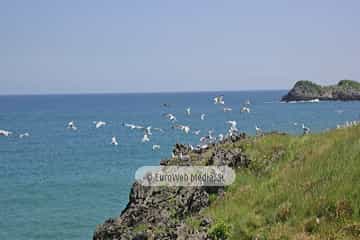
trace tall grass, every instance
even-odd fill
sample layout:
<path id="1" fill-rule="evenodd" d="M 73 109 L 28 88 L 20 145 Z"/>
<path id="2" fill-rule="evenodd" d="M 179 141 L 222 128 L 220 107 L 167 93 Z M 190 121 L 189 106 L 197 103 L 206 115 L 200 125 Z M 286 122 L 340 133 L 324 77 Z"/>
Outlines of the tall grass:
<path id="1" fill-rule="evenodd" d="M 236 182 L 228 188 L 224 196 L 214 201 L 209 208 L 204 211 L 202 215 L 209 216 L 216 222 L 224 222 L 231 227 L 231 239 L 360 239 L 360 127 L 334 130 L 325 133 L 302 136 L 292 136 L 276 134 L 267 135 L 260 138 L 252 138 L 233 147 L 242 147 L 252 159 L 251 169 L 237 171 Z"/>

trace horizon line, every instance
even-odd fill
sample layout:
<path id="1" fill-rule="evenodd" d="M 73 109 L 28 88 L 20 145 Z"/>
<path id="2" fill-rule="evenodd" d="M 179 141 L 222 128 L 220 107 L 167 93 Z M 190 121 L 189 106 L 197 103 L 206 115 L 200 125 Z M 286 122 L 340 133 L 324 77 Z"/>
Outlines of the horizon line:
<path id="1" fill-rule="evenodd" d="M 66 95 L 115 95 L 120 94 L 118 95 L 135 94 L 172 94 L 181 93 L 179 94 L 188 93 L 208 93 L 229 92 L 251 92 L 272 91 L 288 91 L 288 89 L 246 89 L 244 90 L 200 90 L 194 91 L 190 90 L 190 91 L 185 90 L 183 91 L 146 91 L 142 92 L 140 91 L 118 92 L 76 92 L 72 93 L 67 92 L 61 93 L 63 92 L 38 93 L 10 93 L 4 94 L 0 93 L 0 96 L 44 96 L 59 95 L 57 96 Z"/>

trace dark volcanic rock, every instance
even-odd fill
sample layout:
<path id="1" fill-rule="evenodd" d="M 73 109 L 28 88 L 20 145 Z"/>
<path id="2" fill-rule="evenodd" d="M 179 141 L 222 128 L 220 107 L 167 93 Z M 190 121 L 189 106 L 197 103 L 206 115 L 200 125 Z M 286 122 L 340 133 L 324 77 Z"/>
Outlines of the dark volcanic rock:
<path id="1" fill-rule="evenodd" d="M 187 236 L 187 232 L 183 228 L 182 224 L 178 224 L 186 217 L 198 212 L 209 205 L 209 197 L 205 188 L 195 187 L 145 187 L 135 182 L 130 192 L 129 202 L 119 218 L 115 219 L 110 219 L 103 224 L 97 227 L 95 234 L 93 239 L 167 239 L 179 239 L 178 231 L 180 231 L 182 236 Z"/>
<path id="2" fill-rule="evenodd" d="M 249 158 L 243 153 L 241 149 L 234 149 L 226 150 L 220 149 L 216 151 L 215 151 L 213 155 L 210 160 L 210 164 L 213 165 L 217 166 L 226 165 L 233 168 L 239 168 L 243 167 L 247 168 L 249 166 L 250 162 Z"/>
<path id="3" fill-rule="evenodd" d="M 341 80 L 337 85 L 325 86 L 321 86 L 314 83 L 310 81 L 298 81 L 295 85 L 289 92 L 288 94 L 282 97 L 282 101 L 287 101 L 285 102 L 294 101 L 304 101 L 317 99 L 322 100 L 338 100 L 345 101 L 356 100 L 360 100 L 360 83 L 355 81 L 347 80 Z"/>

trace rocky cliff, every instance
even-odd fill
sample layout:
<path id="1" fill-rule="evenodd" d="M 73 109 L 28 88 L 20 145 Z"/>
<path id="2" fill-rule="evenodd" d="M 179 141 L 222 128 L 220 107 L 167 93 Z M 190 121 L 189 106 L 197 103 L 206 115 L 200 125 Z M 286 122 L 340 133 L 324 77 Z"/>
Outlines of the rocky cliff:
<path id="1" fill-rule="evenodd" d="M 360 100 L 360 83 L 350 80 L 341 80 L 337 85 L 325 86 L 321 86 L 310 81 L 298 81 L 292 89 L 288 93 L 288 94 L 282 97 L 282 101 L 287 101 L 285 102 L 294 101 L 304 101 L 317 99 L 322 100 L 338 100 L 345 101 L 356 100 Z"/>
<path id="2" fill-rule="evenodd" d="M 145 187 L 136 182 L 132 186 L 129 198 L 129 202 L 118 218 L 114 219 L 109 219 L 103 224 L 98 226 L 93 237 L 94 240 L 116 239 L 122 240 L 169 239 L 208 239 L 208 228 L 211 226 L 212 220 L 208 218 L 203 218 L 199 216 L 199 228 L 195 230 L 187 221 L 188 217 L 194 217 L 203 209 L 209 206 L 210 202 L 210 195 L 217 196 L 221 196 L 223 192 L 223 187 Z M 210 166 L 208 165 L 225 165 L 235 168 L 245 168 L 249 166 L 250 161 L 241 148 L 232 148 L 225 150 L 224 146 L 231 146 L 245 138 L 245 134 L 240 134 L 224 141 L 220 143 L 212 144 L 206 149 L 196 151 L 192 150 L 186 145 L 176 144 L 173 151 L 175 157 L 167 160 L 162 160 L 159 164 L 168 166 L 173 165 L 183 166 L 198 165 Z M 189 156 L 185 160 L 180 158 L 180 152 L 182 156 Z"/>

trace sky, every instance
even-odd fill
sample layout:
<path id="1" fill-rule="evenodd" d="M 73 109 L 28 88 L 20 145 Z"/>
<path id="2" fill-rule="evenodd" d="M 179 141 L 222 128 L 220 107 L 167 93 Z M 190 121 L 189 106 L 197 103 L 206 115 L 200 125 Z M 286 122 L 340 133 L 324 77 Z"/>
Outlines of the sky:
<path id="1" fill-rule="evenodd" d="M 22 0 L 0 0 L 0 94 L 98 93 L 115 92 L 160 92 L 289 89 L 297 80 L 306 79 L 313 80 L 321 84 L 333 84 L 343 78 L 360 80 L 360 0 L 304 0 L 300 1 L 266 0 L 237 1 L 187 0 L 170 1 L 162 0 L 125 1 L 111 0 L 104 1 L 92 0 Z"/>

